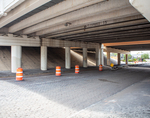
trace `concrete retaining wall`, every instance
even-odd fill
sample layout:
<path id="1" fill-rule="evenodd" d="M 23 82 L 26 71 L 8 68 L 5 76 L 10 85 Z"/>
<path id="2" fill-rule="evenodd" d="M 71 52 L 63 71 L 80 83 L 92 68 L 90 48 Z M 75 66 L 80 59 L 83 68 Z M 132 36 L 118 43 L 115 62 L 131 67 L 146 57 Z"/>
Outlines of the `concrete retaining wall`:
<path id="1" fill-rule="evenodd" d="M 40 69 L 40 48 L 37 47 L 33 48 L 27 47 L 23 47 L 22 50 L 22 68 L 25 69 Z M 63 48 L 48 48 L 48 68 L 55 68 L 57 66 L 65 67 L 65 49 Z M 1 47 L 0 48 L 0 71 L 9 70 L 11 70 L 11 47 L 7 47 L 3 46 Z M 74 52 L 75 51 L 71 51 L 71 66 L 73 67 L 78 64 L 78 65 L 82 67 L 82 55 L 79 54 Z M 88 66 L 93 66 L 96 64 L 88 62 Z"/>

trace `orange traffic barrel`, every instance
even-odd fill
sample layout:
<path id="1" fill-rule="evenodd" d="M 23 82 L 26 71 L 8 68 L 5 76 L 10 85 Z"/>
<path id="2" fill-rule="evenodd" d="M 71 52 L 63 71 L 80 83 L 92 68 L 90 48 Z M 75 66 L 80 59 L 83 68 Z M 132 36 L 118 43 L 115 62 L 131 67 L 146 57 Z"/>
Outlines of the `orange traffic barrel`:
<path id="1" fill-rule="evenodd" d="M 22 81 L 23 79 L 23 69 L 22 68 L 18 68 L 16 74 L 16 80 L 18 81 Z"/>
<path id="2" fill-rule="evenodd" d="M 61 76 L 61 67 L 60 66 L 56 66 L 56 76 Z"/>
<path id="3" fill-rule="evenodd" d="M 102 65 L 99 65 L 99 71 L 102 71 Z"/>
<path id="4" fill-rule="evenodd" d="M 76 65 L 75 68 L 75 73 L 78 74 L 79 72 L 79 65 Z"/>

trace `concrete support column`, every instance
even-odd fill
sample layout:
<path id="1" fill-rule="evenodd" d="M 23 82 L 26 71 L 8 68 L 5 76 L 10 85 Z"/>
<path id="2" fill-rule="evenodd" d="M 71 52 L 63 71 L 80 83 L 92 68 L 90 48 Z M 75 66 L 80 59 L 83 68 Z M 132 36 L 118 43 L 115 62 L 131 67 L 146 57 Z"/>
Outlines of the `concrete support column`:
<path id="1" fill-rule="evenodd" d="M 120 53 L 118 53 L 118 65 L 120 65 Z"/>
<path id="2" fill-rule="evenodd" d="M 41 70 L 44 70 L 42 71 L 47 70 L 47 46 L 41 46 Z"/>
<path id="3" fill-rule="evenodd" d="M 83 48 L 83 67 L 87 67 L 87 48 Z"/>
<path id="4" fill-rule="evenodd" d="M 107 52 L 107 65 L 110 65 L 110 52 Z"/>
<path id="5" fill-rule="evenodd" d="M 21 67 L 21 63 L 22 53 L 22 47 L 20 46 L 11 46 L 11 71 L 12 73 L 16 73 L 17 68 Z"/>
<path id="6" fill-rule="evenodd" d="M 100 64 L 103 65 L 104 65 L 104 61 L 103 50 L 103 44 L 101 44 L 100 57 Z"/>
<path id="7" fill-rule="evenodd" d="M 100 64 L 100 53 L 101 49 L 100 46 L 97 46 L 96 51 L 96 56 L 95 54 L 96 58 L 96 66 L 99 66 Z"/>
<path id="8" fill-rule="evenodd" d="M 70 47 L 65 47 L 65 67 L 66 69 L 70 69 L 71 67 L 71 60 L 70 51 Z"/>
<path id="9" fill-rule="evenodd" d="M 126 54 L 126 65 L 128 65 L 128 54 Z"/>

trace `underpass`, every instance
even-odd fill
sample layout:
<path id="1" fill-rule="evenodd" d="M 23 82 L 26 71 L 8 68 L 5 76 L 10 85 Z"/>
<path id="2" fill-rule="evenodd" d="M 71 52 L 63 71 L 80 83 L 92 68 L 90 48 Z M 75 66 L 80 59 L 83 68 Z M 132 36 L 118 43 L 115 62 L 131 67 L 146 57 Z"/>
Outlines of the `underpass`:
<path id="1" fill-rule="evenodd" d="M 128 62 L 128 55 L 132 51 L 138 51 L 149 50 L 150 44 L 149 36 L 150 20 L 149 8 L 150 2 L 147 0 L 70 0 L 8 0 L 0 0 L 0 117 L 5 118 L 18 118 L 22 117 L 31 118 L 37 117 L 46 118 L 109 118 L 113 117 L 118 118 L 149 118 L 150 114 L 150 91 L 149 86 L 150 82 L 149 73 L 149 65 L 130 65 Z M 23 81 L 16 81 L 16 70 L 21 67 L 23 70 Z M 58 77 L 55 76 L 56 66 L 60 66 L 62 75 Z M 75 65 L 79 65 L 80 69 L 80 73 L 75 75 Z M 115 61 L 110 58 L 111 57 L 110 53 L 118 53 Z M 121 65 L 121 54 L 125 54 L 124 65 Z M 119 68 L 114 70 L 109 66 L 112 62 Z M 103 67 L 103 71 L 99 71 L 98 66 Z"/>

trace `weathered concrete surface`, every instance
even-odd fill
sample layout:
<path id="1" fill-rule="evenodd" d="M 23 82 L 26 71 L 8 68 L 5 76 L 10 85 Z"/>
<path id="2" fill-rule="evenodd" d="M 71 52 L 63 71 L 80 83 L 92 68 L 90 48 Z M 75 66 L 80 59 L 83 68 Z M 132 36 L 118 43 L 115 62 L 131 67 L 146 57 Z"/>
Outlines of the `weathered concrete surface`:
<path id="1" fill-rule="evenodd" d="M 25 81 L 20 82 L 16 82 L 14 78 L 0 79 L 1 86 L 0 87 L 0 118 L 21 118 L 19 117 L 27 118 L 63 118 L 121 118 L 119 117 L 127 118 L 149 118 L 150 114 L 150 91 L 149 87 L 150 83 L 149 73 L 150 69 L 132 69 L 128 68 L 115 71 L 112 71 L 108 69 L 104 69 L 104 71 L 100 72 L 94 69 L 86 69 L 86 71 L 81 71 L 80 74 L 69 73 L 65 73 L 60 77 L 55 77 L 55 75 L 51 75 L 28 77 L 24 77 Z"/>
<path id="2" fill-rule="evenodd" d="M 139 0 L 129 0 L 129 1 L 133 7 L 139 11 L 150 23 L 150 16 L 149 11 L 148 13 L 150 1 L 146 0 L 141 1 Z"/>
<path id="3" fill-rule="evenodd" d="M 22 67 L 24 70 L 27 69 L 40 69 L 40 48 L 35 48 L 23 47 L 22 50 Z M 65 67 L 65 50 L 62 48 L 48 48 L 48 52 L 47 57 L 48 57 L 47 62 L 47 67 L 50 68 L 55 68 L 57 66 Z M 0 71 L 12 70 L 11 69 L 11 48 L 9 47 L 0 47 Z M 77 52 L 71 51 L 71 67 L 75 67 L 73 66 L 78 65 L 81 67 L 83 66 L 83 54 L 81 52 Z M 88 53 L 87 56 L 88 56 L 88 60 L 87 62 L 88 66 L 95 66 L 96 61 L 95 58 L 95 53 Z M 118 64 L 115 61 L 111 60 L 111 63 Z M 105 58 L 104 60 L 106 66 L 106 57 L 104 57 Z"/>
<path id="4" fill-rule="evenodd" d="M 22 50 L 22 68 L 25 69 L 40 69 L 40 48 L 35 48 L 23 47 Z M 65 50 L 62 48 L 48 48 L 48 52 L 47 67 L 50 68 L 55 68 L 57 66 L 65 67 Z M 11 51 L 10 47 L 0 47 L 0 71 L 11 70 Z M 71 67 L 73 67 L 78 64 L 78 65 L 82 67 L 83 65 L 82 63 L 83 59 L 82 55 L 80 55 L 77 53 L 71 52 Z M 88 66 L 93 66 L 95 65 L 91 60 L 91 63 L 89 59 L 88 64 Z"/>

